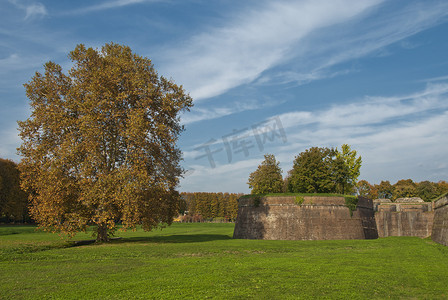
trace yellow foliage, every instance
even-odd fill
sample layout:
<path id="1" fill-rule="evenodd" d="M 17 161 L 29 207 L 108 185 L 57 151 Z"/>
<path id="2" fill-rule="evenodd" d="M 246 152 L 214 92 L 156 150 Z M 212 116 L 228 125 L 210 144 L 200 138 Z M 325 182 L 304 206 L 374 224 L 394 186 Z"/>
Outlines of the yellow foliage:
<path id="1" fill-rule="evenodd" d="M 149 59 L 134 54 L 129 47 L 110 43 L 97 50 L 79 45 L 69 54 L 74 65 L 66 76 L 60 66 L 52 62 L 45 63 L 45 74 L 37 73 L 25 86 L 32 110 L 31 118 L 19 123 L 20 133 L 23 143 L 18 150 L 23 157 L 20 167 L 22 174 L 22 186 L 31 193 L 31 215 L 43 228 L 71 234 L 94 224 L 98 226 L 98 240 L 107 240 L 107 232 L 114 231 L 116 220 L 121 220 L 125 227 L 134 227 L 138 224 L 149 230 L 163 223 L 170 223 L 178 211 L 179 197 L 176 188 L 182 170 L 179 164 L 181 154 L 175 143 L 183 129 L 179 122 L 178 114 L 192 106 L 192 100 L 182 87 L 158 75 Z"/>

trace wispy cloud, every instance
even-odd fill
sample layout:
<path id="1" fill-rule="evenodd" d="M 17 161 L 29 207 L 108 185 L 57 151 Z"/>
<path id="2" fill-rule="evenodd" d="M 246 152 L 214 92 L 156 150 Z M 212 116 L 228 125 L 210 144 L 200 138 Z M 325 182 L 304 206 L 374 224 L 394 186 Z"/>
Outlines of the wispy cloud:
<path id="1" fill-rule="evenodd" d="M 247 179 L 249 175 L 248 170 L 254 170 L 261 161 L 258 159 L 249 159 L 229 164 L 218 165 L 216 168 L 210 168 L 199 165 L 191 165 L 189 168 L 190 171 L 181 182 L 181 189 L 185 191 L 208 192 L 239 191 L 247 190 Z M 204 178 L 207 178 L 208 183 L 204 186 Z M 184 189 L 183 186 L 188 186 L 188 190 Z"/>
<path id="2" fill-rule="evenodd" d="M 208 29 L 170 50 L 163 49 L 163 58 L 167 61 L 162 66 L 164 73 L 169 74 L 184 84 L 196 101 L 222 94 L 235 87 L 252 82 L 257 79 L 264 83 L 274 79 L 277 83 L 294 82 L 301 84 L 320 79 L 343 74 L 351 70 L 330 70 L 337 64 L 381 51 L 385 47 L 438 24 L 448 13 L 448 3 L 441 1 L 428 5 L 411 2 L 407 6 L 382 11 L 383 6 L 392 5 L 388 2 L 339 0 L 330 1 L 271 2 L 258 9 L 229 19 L 227 24 L 221 27 Z M 286 67 L 278 73 L 274 69 L 280 66 Z"/>
<path id="3" fill-rule="evenodd" d="M 293 48 L 296 53 L 291 55 L 297 62 L 284 67 L 289 71 L 275 71 L 264 75 L 258 80 L 264 84 L 270 82 L 274 84 L 283 83 L 295 83 L 301 85 L 316 80 L 342 75 L 353 70 L 332 70 L 336 65 L 370 55 L 385 56 L 392 54 L 386 47 L 400 41 L 400 46 L 404 48 L 419 47 L 405 40 L 405 39 L 417 33 L 442 23 L 448 14 L 448 2 L 436 2 L 429 5 L 425 3 L 412 2 L 398 9 L 392 9 L 384 11 L 384 6 L 390 5 L 390 2 L 386 2 L 382 5 L 378 5 L 376 10 L 371 10 L 370 14 L 362 14 L 344 23 L 337 24 L 331 28 L 325 28 L 325 30 L 318 30 L 298 42 Z"/>
<path id="4" fill-rule="evenodd" d="M 448 83 L 441 83 L 439 84 L 428 84 L 424 90 L 413 94 L 393 97 L 366 97 L 358 102 L 335 105 L 328 109 L 314 112 L 300 111 L 285 113 L 275 117 L 280 117 L 285 128 L 315 124 L 325 125 L 325 127 L 336 127 L 359 126 L 380 124 L 402 118 L 409 117 L 413 115 L 420 115 L 426 112 L 432 112 L 448 109 Z"/>
<path id="5" fill-rule="evenodd" d="M 368 96 L 355 102 L 333 105 L 327 109 L 314 111 L 293 111 L 274 116 L 265 120 L 266 124 L 273 124 L 280 121 L 277 126 L 267 126 L 263 128 L 263 132 L 278 131 L 279 127 L 288 132 L 289 145 L 281 145 L 282 149 L 297 148 L 298 144 L 304 146 L 311 145 L 330 144 L 335 145 L 349 137 L 357 137 L 371 134 L 387 123 L 394 124 L 411 120 L 418 122 L 420 118 L 448 109 L 448 82 L 439 84 L 428 84 L 424 90 L 407 95 L 390 97 Z M 250 128 L 235 135 L 236 138 L 253 137 L 255 132 Z M 184 158 L 191 158 L 199 156 L 200 151 L 185 151 Z M 222 143 L 221 139 L 207 145 L 216 145 Z M 231 109 L 225 111 L 226 115 L 232 113 Z M 197 148 L 204 144 L 198 144 L 191 148 Z M 204 118 L 209 112 L 204 111 Z"/>
<path id="6" fill-rule="evenodd" d="M 430 84 L 422 91 L 408 95 L 392 97 L 367 97 L 359 102 L 336 105 L 324 110 L 312 112 L 292 112 L 279 115 L 285 127 L 288 138 L 288 145 L 277 145 L 276 152 L 290 165 L 295 155 L 312 146 L 338 146 L 344 143 L 352 144 L 364 158 L 364 165 L 361 174 L 370 174 L 367 179 L 378 178 L 393 180 L 412 177 L 418 180 L 439 180 L 448 176 L 448 169 L 432 163 L 444 159 L 446 151 L 442 145 L 448 143 L 448 82 L 437 84 Z M 422 179 L 420 172 L 428 177 Z"/>
<path id="7" fill-rule="evenodd" d="M 224 157 L 223 153 L 216 153 L 216 168 L 210 168 L 206 159 L 198 160 L 197 158 L 205 153 L 198 151 L 184 152 L 186 161 L 195 170 L 184 181 L 186 185 L 201 189 L 200 181 L 204 178 L 216 182 L 216 191 L 220 190 L 222 181 L 234 191 L 247 191 L 245 183 L 249 175 L 262 160 L 261 156 L 265 153 L 273 153 L 282 164 L 284 175 L 291 169 L 294 157 L 311 146 L 335 147 L 345 143 L 352 145 L 362 156 L 364 161 L 361 175 L 366 179 L 380 178 L 393 181 L 403 178 L 413 178 L 417 180 L 439 180 L 448 176 L 448 166 L 436 162 L 444 161 L 446 156 L 444 145 L 448 142 L 448 82 L 435 84 L 428 84 L 426 88 L 418 92 L 406 95 L 387 97 L 372 96 L 363 98 L 356 102 L 334 105 L 326 109 L 315 111 L 294 111 L 274 116 L 270 119 L 280 119 L 286 134 L 288 142 L 284 143 L 279 139 L 273 143 L 266 144 L 263 153 L 252 150 L 251 155 L 242 160 L 237 160 L 228 164 L 218 159 Z M 241 135 L 253 134 L 249 131 Z M 419 177 L 419 172 L 425 175 Z M 202 166 L 197 163 L 204 162 Z"/>
<path id="8" fill-rule="evenodd" d="M 190 111 L 181 116 L 182 123 L 186 125 L 206 120 L 217 119 L 226 116 L 247 111 L 254 110 L 266 107 L 272 105 L 271 103 L 261 103 L 258 101 L 247 100 L 243 102 L 234 103 L 228 106 L 207 108 L 203 108 L 196 106 Z"/>
<path id="9" fill-rule="evenodd" d="M 166 63 L 163 67 L 166 74 L 171 74 L 187 88 L 196 100 L 202 99 L 218 95 L 236 86 L 253 81 L 265 71 L 285 60 L 293 45 L 316 29 L 344 22 L 382 1 L 376 0 L 363 1 L 341 0 L 330 1 L 314 0 L 295 2 L 269 2 L 264 4 L 261 9 L 252 9 L 230 19 L 227 24 L 221 27 L 209 29 L 202 33 L 193 37 L 182 45 L 178 45 L 175 50 L 169 51 L 165 55 Z"/>
<path id="10" fill-rule="evenodd" d="M 398 9 L 394 9 L 386 13 L 380 7 L 370 15 L 363 16 L 362 21 L 354 20 L 335 28 L 335 30 L 327 30 L 322 36 L 318 35 L 316 40 L 311 41 L 312 48 L 308 49 L 306 56 L 314 61 L 320 61 L 313 70 L 315 72 L 319 70 L 326 69 L 342 62 L 362 57 L 380 50 L 385 47 L 436 25 L 443 21 L 448 14 L 448 3 L 442 1 L 428 4 L 426 3 L 413 3 Z M 388 2 L 383 5 L 390 5 Z"/>
<path id="11" fill-rule="evenodd" d="M 37 3 L 29 5 L 25 8 L 26 12 L 25 19 L 30 19 L 34 17 L 38 17 L 47 15 L 48 14 L 46 9 L 44 5 L 41 3 Z"/>
<path id="12" fill-rule="evenodd" d="M 448 75 L 444 76 L 442 76 L 429 78 L 420 80 L 419 82 L 431 82 L 444 81 L 448 80 Z"/>
<path id="13" fill-rule="evenodd" d="M 25 4 L 18 0 L 9 0 L 9 2 L 13 4 L 18 8 L 25 11 L 25 20 L 30 20 L 30 19 L 42 17 L 47 15 L 48 13 L 46 8 L 42 3 L 38 2 L 34 2 L 27 4 Z"/>
<path id="14" fill-rule="evenodd" d="M 112 9 L 132 5 L 148 2 L 159 2 L 163 0 L 116 0 L 114 1 L 105 1 L 99 4 L 93 5 L 78 9 L 73 10 L 69 12 L 66 13 L 68 14 L 80 14 L 89 13 L 97 11 Z"/>

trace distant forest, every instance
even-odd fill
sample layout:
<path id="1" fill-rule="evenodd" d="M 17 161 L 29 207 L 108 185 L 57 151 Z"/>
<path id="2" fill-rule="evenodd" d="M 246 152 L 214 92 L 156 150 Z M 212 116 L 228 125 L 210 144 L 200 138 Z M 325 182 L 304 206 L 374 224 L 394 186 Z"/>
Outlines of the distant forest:
<path id="1" fill-rule="evenodd" d="M 244 194 L 230 193 L 212 193 L 198 192 L 196 193 L 181 193 L 181 200 L 179 212 L 180 216 L 177 221 L 191 222 L 212 221 L 235 221 L 238 210 L 238 199 Z M 351 193 L 373 199 L 382 198 L 387 198 L 393 200 L 404 197 L 419 197 L 426 201 L 431 201 L 448 192 L 448 181 L 433 182 L 427 181 L 415 182 L 410 179 L 404 179 L 392 184 L 388 181 L 382 181 L 378 184 L 371 184 L 365 180 L 358 181 L 357 185 Z M 20 175 L 16 164 L 10 160 L 0 159 L 0 223 L 13 223 L 33 222 L 29 216 L 28 207 L 28 195 L 20 189 Z"/>
<path id="2" fill-rule="evenodd" d="M 216 221 L 233 221 L 236 219 L 238 210 L 238 199 L 244 194 L 228 193 L 215 193 L 198 192 L 194 193 L 181 193 L 182 203 L 180 212 L 183 216 L 178 219 L 178 221 L 189 222 L 198 222 L 215 220 Z"/>

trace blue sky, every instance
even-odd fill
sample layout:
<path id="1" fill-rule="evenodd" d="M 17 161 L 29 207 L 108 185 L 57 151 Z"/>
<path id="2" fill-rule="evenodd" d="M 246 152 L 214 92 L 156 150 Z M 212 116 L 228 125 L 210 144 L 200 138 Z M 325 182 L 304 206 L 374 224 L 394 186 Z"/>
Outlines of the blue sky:
<path id="1" fill-rule="evenodd" d="M 49 60 L 58 62 L 66 71 L 71 67 L 67 55 L 79 42 L 91 47 L 99 47 L 111 41 L 129 46 L 137 53 L 151 59 L 159 73 L 183 85 L 194 99 L 195 107 L 181 117 L 186 129 L 178 143 L 184 154 L 183 165 L 187 172 L 181 182 L 181 191 L 248 192 L 247 178 L 257 168 L 266 153 L 275 154 L 285 174 L 290 170 L 295 156 L 311 146 L 335 147 L 348 143 L 362 156 L 361 178 L 373 183 L 411 178 L 416 181 L 429 180 L 433 181 L 448 180 L 448 1 L 376 0 L 243 1 L 169 0 L 53 1 L 1 0 L 0 8 L 0 157 L 19 161 L 16 150 L 20 143 L 16 121 L 26 119 L 30 113 L 23 86 Z"/>

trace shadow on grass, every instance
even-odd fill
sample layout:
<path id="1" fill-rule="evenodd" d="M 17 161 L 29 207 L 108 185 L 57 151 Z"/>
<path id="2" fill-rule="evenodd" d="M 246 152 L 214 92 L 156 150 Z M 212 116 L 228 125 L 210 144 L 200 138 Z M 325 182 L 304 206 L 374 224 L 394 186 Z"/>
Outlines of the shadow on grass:
<path id="1" fill-rule="evenodd" d="M 93 238 L 86 240 L 70 240 L 66 241 L 44 243 L 26 242 L 9 247 L 0 247 L 0 261 L 11 260 L 24 255 L 39 252 L 51 250 L 85 246 L 93 246 L 98 245 Z M 176 234 L 174 235 L 148 236 L 124 237 L 112 237 L 110 243 L 101 243 L 104 245 L 111 244 L 109 245 L 129 243 L 190 243 L 198 243 L 232 239 L 229 235 L 221 234 Z M 3 235 L 9 235 L 22 233 L 24 232 L 7 231 L 9 232 L 3 232 Z"/>
<path id="2" fill-rule="evenodd" d="M 232 238 L 228 235 L 210 234 L 187 234 L 185 235 L 172 235 L 162 236 L 140 237 L 129 237 L 125 238 L 119 237 L 111 238 L 110 243 L 102 243 L 105 244 L 111 244 L 134 243 L 191 243 L 206 242 L 220 240 L 228 240 Z M 94 240 L 82 240 L 80 241 L 71 241 L 69 247 L 83 246 L 88 245 L 96 244 Z"/>
<path id="3" fill-rule="evenodd" d="M 206 242 L 220 240 L 228 240 L 232 238 L 228 235 L 210 234 L 189 234 L 187 235 L 173 235 L 163 236 L 141 237 L 137 237 L 123 238 L 114 242 L 119 243 L 134 242 L 139 243 L 189 243 Z"/>
<path id="4" fill-rule="evenodd" d="M 183 235 L 171 235 L 161 236 L 139 237 L 128 237 L 124 238 L 118 237 L 111 239 L 110 243 L 101 243 L 104 245 L 110 244 L 111 245 L 115 244 L 134 243 L 192 243 L 207 242 L 221 240 L 229 240 L 232 238 L 228 235 L 212 234 L 187 234 Z M 4 249 L 0 248 L 0 261 L 13 259 L 15 256 L 51 250 L 69 248 L 83 246 L 93 246 L 98 245 L 93 238 L 88 240 L 68 241 L 61 243 L 57 243 L 41 245 L 37 244 L 24 244 L 13 247 L 9 247 Z"/>

